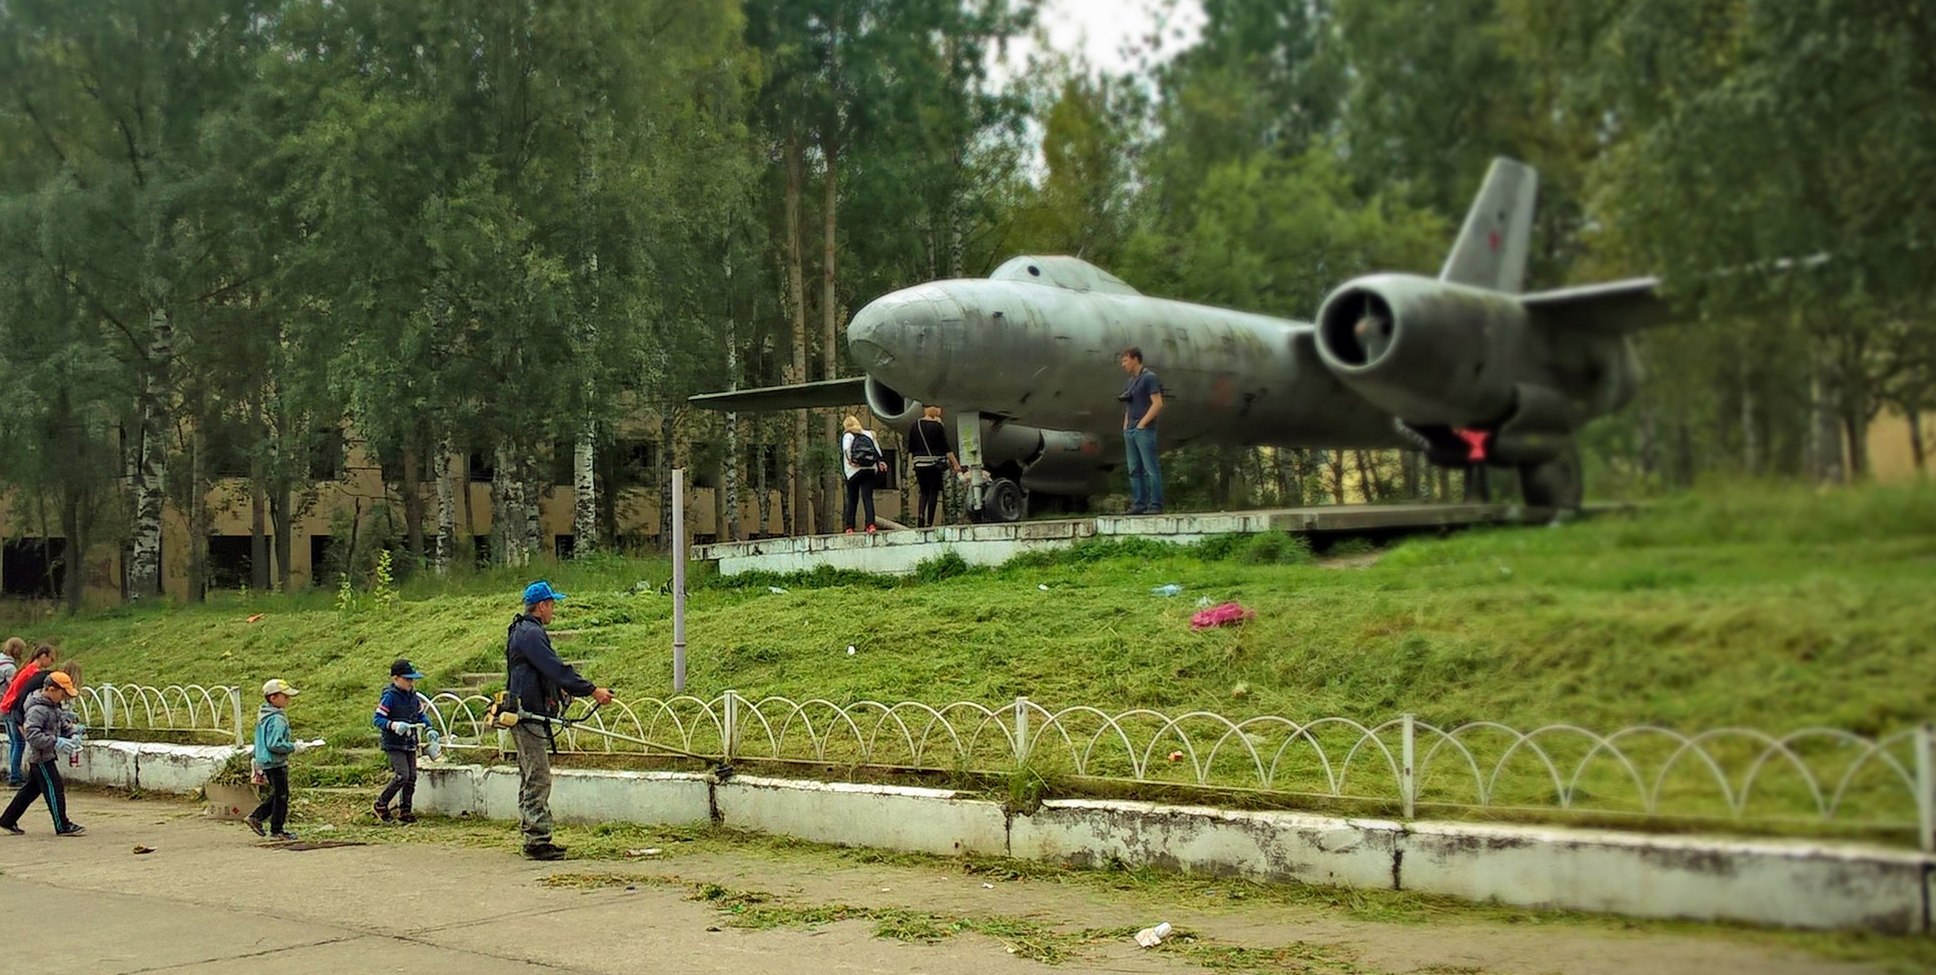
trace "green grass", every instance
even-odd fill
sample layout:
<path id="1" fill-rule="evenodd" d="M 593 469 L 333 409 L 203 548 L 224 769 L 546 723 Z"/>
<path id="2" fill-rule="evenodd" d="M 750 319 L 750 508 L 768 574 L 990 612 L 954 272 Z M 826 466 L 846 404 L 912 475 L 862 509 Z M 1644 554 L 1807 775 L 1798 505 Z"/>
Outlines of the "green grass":
<path id="1" fill-rule="evenodd" d="M 1100 542 L 980 570 L 943 556 L 902 581 L 826 570 L 783 578 L 700 579 L 689 603 L 689 693 L 708 698 L 732 688 L 746 698 L 1003 703 L 1021 695 L 1052 709 L 1076 705 L 1306 718 L 1336 714 L 1374 723 L 1409 711 L 1437 725 L 1496 719 L 1523 729 L 1562 721 L 1604 731 L 1647 722 L 1689 731 L 1739 725 L 1779 731 L 1817 724 L 1875 736 L 1936 716 L 1928 610 L 1936 593 L 1936 490 L 1926 486 L 1817 491 L 1752 486 L 1659 502 L 1642 511 L 1549 527 L 1489 530 L 1399 543 L 1368 568 L 1327 568 L 1287 538 L 1226 539 L 1192 549 L 1139 540 Z M 557 619 L 561 652 L 628 699 L 669 694 L 671 600 L 657 593 L 665 565 L 603 557 L 583 563 L 408 582 L 395 608 L 338 612 L 328 599 L 257 594 L 201 606 L 152 606 L 34 624 L 23 636 L 54 639 L 87 662 L 89 681 L 236 683 L 248 688 L 279 675 L 305 690 L 291 712 L 297 735 L 349 746 L 374 744 L 368 718 L 394 656 L 408 656 L 427 672 L 426 691 L 448 687 L 460 672 L 501 670 L 503 636 L 523 580 L 543 573 L 572 595 Z M 1186 625 L 1199 597 L 1240 600 L 1259 614 L 1249 625 L 1195 634 Z M 1515 773 L 1501 797 L 1537 799 L 1551 784 Z M 1712 789 L 1691 764 L 1668 791 Z M 1586 781 L 1585 799 L 1620 788 L 1602 769 Z M 1181 598 L 1152 597 L 1150 588 L 1173 582 L 1187 587 Z M 1104 770 L 1121 770 L 1127 758 L 1102 755 Z M 1769 789 L 1796 791 L 1775 769 Z M 1311 786 L 1309 777 L 1280 781 L 1279 788 Z M 1888 788 L 1870 775 L 1855 790 Z"/>

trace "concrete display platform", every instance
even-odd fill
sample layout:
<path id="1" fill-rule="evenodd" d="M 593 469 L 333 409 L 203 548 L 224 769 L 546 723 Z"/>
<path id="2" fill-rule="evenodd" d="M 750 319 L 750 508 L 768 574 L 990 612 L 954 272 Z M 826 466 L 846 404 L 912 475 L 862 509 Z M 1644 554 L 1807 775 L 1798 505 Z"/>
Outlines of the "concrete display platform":
<path id="1" fill-rule="evenodd" d="M 1217 535 L 1282 532 L 1322 542 L 1329 537 L 1384 537 L 1478 526 L 1545 523 L 1553 518 L 1552 510 L 1502 504 L 1400 504 L 1392 505 L 1343 505 L 1143 516 L 1114 515 L 882 532 L 791 537 L 694 546 L 693 561 L 712 562 L 724 576 L 757 570 L 785 574 L 825 566 L 888 574 L 906 574 L 922 562 L 952 550 L 973 565 L 997 565 L 1025 552 L 1066 548 L 1089 538 L 1136 537 L 1189 545 Z"/>

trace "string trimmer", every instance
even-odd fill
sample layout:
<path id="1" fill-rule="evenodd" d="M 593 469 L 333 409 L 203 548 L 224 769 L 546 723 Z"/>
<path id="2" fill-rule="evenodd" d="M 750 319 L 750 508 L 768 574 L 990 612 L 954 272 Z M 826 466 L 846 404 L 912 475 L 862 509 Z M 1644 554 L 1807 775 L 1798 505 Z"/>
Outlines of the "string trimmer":
<path id="1" fill-rule="evenodd" d="M 587 725 L 601 706 L 595 702 L 583 715 L 548 716 L 510 707 L 508 699 L 501 693 L 486 718 L 493 726 L 508 730 L 522 724 L 531 724 L 545 727 L 554 734 L 560 730 L 575 730 L 580 733 L 592 733 L 614 740 L 628 742 L 670 754 L 713 764 L 716 769 L 730 771 L 730 767 L 717 757 L 698 754 L 648 739 L 612 730 L 599 725 Z"/>

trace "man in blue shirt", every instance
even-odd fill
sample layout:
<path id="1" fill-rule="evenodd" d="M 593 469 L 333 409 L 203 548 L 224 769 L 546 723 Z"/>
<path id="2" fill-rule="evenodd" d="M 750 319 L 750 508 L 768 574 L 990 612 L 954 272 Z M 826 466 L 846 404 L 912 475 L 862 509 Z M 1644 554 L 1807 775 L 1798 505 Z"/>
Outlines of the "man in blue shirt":
<path id="1" fill-rule="evenodd" d="M 1120 353 L 1119 362 L 1130 379 L 1120 398 L 1125 404 L 1124 436 L 1132 503 L 1128 514 L 1157 514 L 1163 511 L 1162 481 L 1157 458 L 1157 433 L 1156 422 L 1164 404 L 1161 386 L 1156 374 L 1145 367 L 1141 348 L 1131 346 Z"/>
<path id="2" fill-rule="evenodd" d="M 550 862 L 565 858 L 566 850 L 552 841 L 553 820 L 548 806 L 552 780 L 548 754 L 555 744 L 550 719 L 563 715 L 569 697 L 589 696 L 601 706 L 614 700 L 609 688 L 598 687 L 557 656 L 545 628 L 552 622 L 556 602 L 565 599 L 565 594 L 555 590 L 543 579 L 525 588 L 523 595 L 524 610 L 514 618 L 507 631 L 507 698 L 520 713 L 532 716 L 532 720 L 518 722 L 510 732 L 516 751 L 520 775 L 519 804 L 525 858 Z"/>

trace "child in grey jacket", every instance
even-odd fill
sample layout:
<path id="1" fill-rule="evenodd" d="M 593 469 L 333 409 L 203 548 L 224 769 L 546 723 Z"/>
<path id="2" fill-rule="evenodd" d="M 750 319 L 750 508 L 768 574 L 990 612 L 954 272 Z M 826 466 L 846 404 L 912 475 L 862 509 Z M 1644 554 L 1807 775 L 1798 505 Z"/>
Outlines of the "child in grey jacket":
<path id="1" fill-rule="evenodd" d="M 0 830 L 17 836 L 24 832 L 18 825 L 19 818 L 33 801 L 44 796 L 59 836 L 80 836 L 86 831 L 68 817 L 64 783 L 59 771 L 58 758 L 79 748 L 78 726 L 72 714 L 61 706 L 78 695 L 78 686 L 68 674 L 57 671 L 50 674 L 44 686 L 27 698 L 22 734 L 28 765 L 26 781 L 0 816 Z"/>

